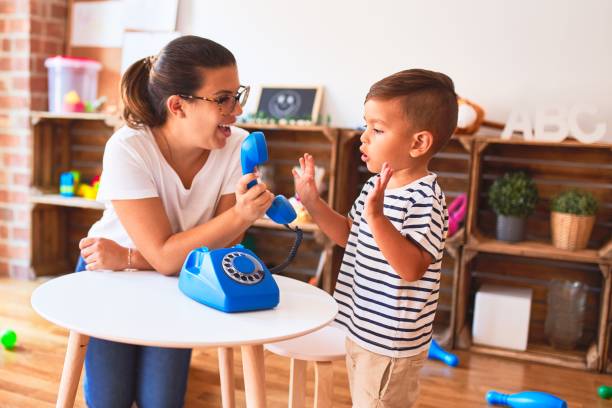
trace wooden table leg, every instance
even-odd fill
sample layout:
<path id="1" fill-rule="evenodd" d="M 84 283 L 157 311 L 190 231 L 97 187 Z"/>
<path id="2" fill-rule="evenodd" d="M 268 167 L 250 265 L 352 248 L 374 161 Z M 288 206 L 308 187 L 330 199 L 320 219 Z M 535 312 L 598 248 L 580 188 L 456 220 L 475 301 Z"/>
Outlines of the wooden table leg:
<path id="1" fill-rule="evenodd" d="M 89 340 L 89 336 L 83 335 L 74 331 L 70 331 L 63 369 L 60 384 L 56 408 L 69 408 L 73 407 L 80 379 L 85 356 Z"/>
<path id="2" fill-rule="evenodd" d="M 266 408 L 265 374 L 264 363 L 264 356 L 263 345 L 250 345 L 241 347 L 245 388 L 245 396 L 247 408 Z"/>
<path id="3" fill-rule="evenodd" d="M 306 390 L 307 361 L 291 358 L 290 369 L 290 380 L 289 403 L 289 408 L 305 408 Z"/>
<path id="4" fill-rule="evenodd" d="M 234 366 L 233 349 L 228 347 L 218 347 L 218 356 L 220 377 L 222 408 L 235 408 L 235 389 Z"/>

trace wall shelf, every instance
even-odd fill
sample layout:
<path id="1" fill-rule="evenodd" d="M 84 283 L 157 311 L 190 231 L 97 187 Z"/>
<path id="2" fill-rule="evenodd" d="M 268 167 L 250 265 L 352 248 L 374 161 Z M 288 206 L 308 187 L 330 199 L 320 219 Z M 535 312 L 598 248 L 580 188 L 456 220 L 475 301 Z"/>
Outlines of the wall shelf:
<path id="1" fill-rule="evenodd" d="M 122 123 L 120 116 L 101 113 L 96 113 L 74 112 L 73 113 L 65 112 L 55 113 L 57 112 L 32 111 L 30 114 L 30 120 L 32 125 L 37 125 L 42 120 L 84 121 L 102 121 L 109 126 L 115 128 L 119 127 Z"/>
<path id="2" fill-rule="evenodd" d="M 100 210 L 104 210 L 105 206 L 104 203 L 79 197 L 66 197 L 59 194 L 43 194 L 39 195 L 30 195 L 30 202 L 36 204 L 43 204 L 87 209 Z"/>
<path id="3" fill-rule="evenodd" d="M 495 253 L 502 254 L 564 261 L 589 263 L 612 262 L 608 253 L 605 257 L 598 249 L 586 249 L 573 251 L 561 249 L 554 247 L 552 243 L 540 241 L 526 241 L 511 243 L 496 240 L 496 239 L 480 236 L 476 237 L 472 236 L 466 245 L 466 249 L 482 252 Z"/>
<path id="4" fill-rule="evenodd" d="M 466 243 L 463 248 L 459 276 L 455 329 L 455 346 L 483 353 L 580 369 L 602 370 L 608 361 L 609 332 L 608 328 L 612 286 L 611 276 L 612 254 L 610 240 L 612 209 L 607 203 L 612 202 L 612 145 L 601 143 L 586 145 L 573 140 L 567 140 L 560 143 L 548 143 L 518 139 L 503 140 L 495 136 L 479 136 L 474 138 L 466 228 Z M 528 350 L 524 352 L 499 349 L 470 343 L 471 309 L 478 285 L 488 283 L 532 288 L 533 294 Z M 492 237 L 495 230 L 495 215 L 489 206 L 486 192 L 496 178 L 509 171 L 525 171 L 533 178 L 538 188 L 540 197 L 535 213 L 527 221 L 525 241 L 513 243 L 499 241 Z M 548 282 L 552 279 L 564 279 L 581 281 L 599 290 L 589 292 L 585 317 L 585 333 L 577 351 L 557 350 L 547 345 L 544 327 L 547 309 Z M 559 249 L 552 245 L 550 234 L 550 199 L 568 188 L 580 188 L 590 191 L 602 203 L 589 245 L 586 249 L 575 251 Z M 583 343 L 591 339 L 588 347 Z"/>

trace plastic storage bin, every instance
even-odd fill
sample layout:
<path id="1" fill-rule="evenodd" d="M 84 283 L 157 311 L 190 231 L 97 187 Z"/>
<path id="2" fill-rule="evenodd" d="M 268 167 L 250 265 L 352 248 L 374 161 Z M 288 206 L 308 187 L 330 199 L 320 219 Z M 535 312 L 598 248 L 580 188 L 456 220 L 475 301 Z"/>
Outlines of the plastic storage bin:
<path id="1" fill-rule="evenodd" d="M 98 87 L 98 74 L 101 68 L 101 64 L 95 60 L 58 56 L 45 59 L 45 65 L 48 70 L 48 80 L 49 112 L 83 111 L 83 104 L 95 101 L 97 97 Z M 69 103 L 65 104 L 65 96 L 70 93 L 73 97 Z M 74 100 L 74 91 L 80 99 L 80 104 Z"/>

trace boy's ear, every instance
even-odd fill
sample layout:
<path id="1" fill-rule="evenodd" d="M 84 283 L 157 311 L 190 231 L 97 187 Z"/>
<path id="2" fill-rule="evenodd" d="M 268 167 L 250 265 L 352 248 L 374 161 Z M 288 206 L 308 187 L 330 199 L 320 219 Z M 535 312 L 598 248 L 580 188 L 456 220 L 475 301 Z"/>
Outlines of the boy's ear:
<path id="1" fill-rule="evenodd" d="M 181 118 L 185 117 L 185 113 L 183 109 L 183 106 L 185 102 L 180 96 L 176 95 L 172 95 L 167 99 L 166 103 L 166 107 L 169 114 L 176 117 Z"/>
<path id="2" fill-rule="evenodd" d="M 415 158 L 420 157 L 426 154 L 431 148 L 433 144 L 433 135 L 428 131 L 422 131 L 414 134 L 412 140 L 410 151 L 410 157 Z"/>

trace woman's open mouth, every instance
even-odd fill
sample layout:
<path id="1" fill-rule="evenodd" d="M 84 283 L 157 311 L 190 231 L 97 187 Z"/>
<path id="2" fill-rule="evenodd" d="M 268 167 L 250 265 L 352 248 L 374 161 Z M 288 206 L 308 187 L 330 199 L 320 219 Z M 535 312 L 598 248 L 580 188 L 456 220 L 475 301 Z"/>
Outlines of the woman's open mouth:
<path id="1" fill-rule="evenodd" d="M 225 137 L 229 137 L 231 134 L 231 130 L 229 125 L 218 125 L 218 129 L 222 132 Z"/>

